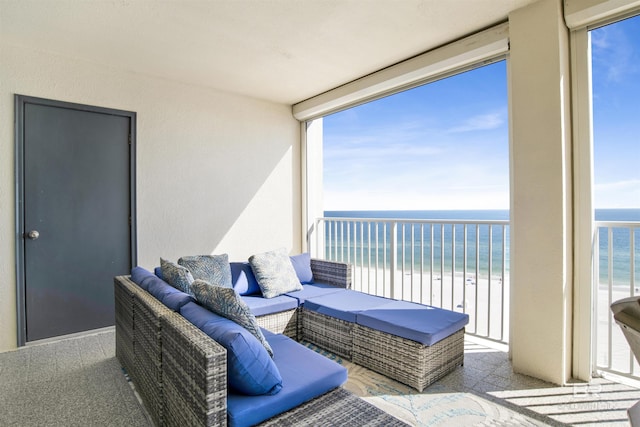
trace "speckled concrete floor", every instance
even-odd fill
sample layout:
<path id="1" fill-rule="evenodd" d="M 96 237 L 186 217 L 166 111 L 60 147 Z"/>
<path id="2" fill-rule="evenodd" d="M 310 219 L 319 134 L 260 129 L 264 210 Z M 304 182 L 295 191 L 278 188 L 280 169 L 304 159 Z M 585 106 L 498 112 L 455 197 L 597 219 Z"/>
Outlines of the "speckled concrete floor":
<path id="1" fill-rule="evenodd" d="M 356 394 L 406 422 L 418 426 L 472 426 L 506 425 L 597 426 L 629 426 L 626 410 L 640 400 L 640 389 L 601 378 L 594 379 L 590 384 L 578 382 L 565 386 L 558 386 L 530 377 L 514 373 L 506 351 L 489 346 L 481 341 L 467 338 L 465 342 L 465 358 L 464 365 L 420 393 L 404 385 L 347 361 L 342 361 L 349 369 L 349 380 L 345 387 Z"/>
<path id="2" fill-rule="evenodd" d="M 505 349 L 468 337 L 465 342 L 465 364 L 421 393 L 369 370 L 316 349 L 346 366 L 350 377 L 344 388 L 414 426 L 524 426 L 528 425 L 629 426 L 626 410 L 640 399 L 640 389 L 599 378 L 589 384 L 577 383 L 561 387 L 513 372 Z M 120 425 L 145 427 L 151 425 L 130 384 L 123 375 L 115 355 L 114 332 L 110 330 L 98 333 L 24 348 L 0 354 L 0 426 L 59 426 Z"/>

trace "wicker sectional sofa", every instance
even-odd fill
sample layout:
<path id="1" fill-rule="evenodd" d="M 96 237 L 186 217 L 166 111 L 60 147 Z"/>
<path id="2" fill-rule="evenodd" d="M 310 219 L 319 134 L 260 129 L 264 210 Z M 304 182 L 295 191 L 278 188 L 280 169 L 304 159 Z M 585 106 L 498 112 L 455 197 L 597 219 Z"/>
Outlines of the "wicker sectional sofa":
<path id="1" fill-rule="evenodd" d="M 293 369 L 292 377 L 282 383 L 293 384 L 302 376 L 301 389 L 269 396 L 243 396 L 230 387 L 232 371 L 227 363 L 235 363 L 220 342 L 212 338 L 210 320 L 200 320 L 202 316 L 217 316 L 196 304 L 193 298 L 164 283 L 159 276 L 136 266 L 130 276 L 119 276 L 114 279 L 116 308 L 116 355 L 128 372 L 156 425 L 254 425 L 285 412 L 289 416 L 306 401 L 328 395 L 347 379 L 344 368 L 292 340 L 311 342 L 420 390 L 462 364 L 465 315 L 410 303 L 372 296 L 349 290 L 351 283 L 351 269 L 349 264 L 311 259 L 312 283 L 305 283 L 302 290 L 267 299 L 255 293 L 255 280 L 247 263 L 231 263 L 233 286 L 250 308 L 269 342 L 280 355 L 281 370 Z M 378 421 L 370 425 L 403 425 L 392 417 L 378 413 L 373 416 Z M 232 322 L 221 317 L 214 322 Z M 432 324 L 437 326 L 424 328 L 423 323 Z"/>

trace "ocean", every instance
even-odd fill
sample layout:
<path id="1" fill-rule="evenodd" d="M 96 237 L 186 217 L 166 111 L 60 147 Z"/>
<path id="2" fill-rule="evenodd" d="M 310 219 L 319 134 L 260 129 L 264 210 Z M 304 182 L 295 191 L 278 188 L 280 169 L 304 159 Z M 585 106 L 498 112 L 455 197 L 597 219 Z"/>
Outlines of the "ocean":
<path id="1" fill-rule="evenodd" d="M 329 259 L 347 260 L 356 265 L 386 264 L 389 268 L 391 233 L 391 224 L 383 220 L 377 228 L 366 219 L 399 219 L 407 221 L 403 227 L 399 225 L 397 239 L 398 243 L 397 254 L 398 268 L 401 268 L 403 259 L 405 269 L 417 268 L 421 265 L 428 270 L 432 261 L 434 271 L 451 272 L 454 263 L 456 272 L 461 272 L 464 261 L 464 225 L 443 224 L 432 228 L 409 220 L 442 220 L 479 221 L 492 220 L 509 221 L 509 210 L 439 210 L 405 211 L 382 210 L 378 211 L 324 211 L 325 218 L 355 218 L 340 225 L 325 227 L 325 246 Z M 499 276 L 504 272 L 508 275 L 509 265 L 509 226 L 492 225 L 490 240 L 489 225 L 483 224 L 476 228 L 475 224 L 467 227 L 467 271 L 475 273 L 477 260 L 479 276 L 487 276 L 489 268 L 489 242 L 491 239 L 491 265 L 492 275 Z M 612 249 L 612 278 L 615 285 L 629 285 L 630 279 L 631 244 L 634 244 L 635 275 L 636 283 L 640 283 L 640 228 L 636 228 L 632 240 L 628 229 L 614 228 L 611 233 Z M 640 209 L 596 209 L 595 221 L 611 221 L 640 222 Z M 609 276 L 608 229 L 599 229 L 599 274 L 601 283 L 605 283 Z M 455 260 L 452 254 L 455 246 Z M 387 241 L 387 248 L 382 244 Z M 476 244 L 476 230 L 478 235 Z"/>

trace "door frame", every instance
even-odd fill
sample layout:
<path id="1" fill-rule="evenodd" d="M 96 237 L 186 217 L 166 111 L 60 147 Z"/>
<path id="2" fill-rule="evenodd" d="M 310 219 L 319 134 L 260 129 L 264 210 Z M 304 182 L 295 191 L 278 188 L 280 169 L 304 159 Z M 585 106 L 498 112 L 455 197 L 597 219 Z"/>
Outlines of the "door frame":
<path id="1" fill-rule="evenodd" d="M 129 211 L 130 225 L 131 264 L 134 267 L 137 263 L 136 179 L 136 113 L 134 112 L 47 99 L 16 94 L 14 98 L 15 104 L 15 165 L 15 217 L 16 297 L 17 327 L 17 347 L 25 346 L 27 333 L 26 326 L 26 289 L 25 266 L 24 181 L 25 166 L 24 161 L 24 147 L 25 105 L 31 104 L 112 115 L 128 118 L 130 123 L 129 148 L 130 212 Z"/>

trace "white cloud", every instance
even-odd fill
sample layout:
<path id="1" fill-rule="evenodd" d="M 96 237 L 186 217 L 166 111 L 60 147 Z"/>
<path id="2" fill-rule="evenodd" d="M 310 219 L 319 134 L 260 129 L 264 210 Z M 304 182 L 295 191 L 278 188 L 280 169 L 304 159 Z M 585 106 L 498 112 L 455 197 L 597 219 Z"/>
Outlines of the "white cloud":
<path id="1" fill-rule="evenodd" d="M 614 182 L 596 184 L 594 189 L 595 207 L 598 208 L 640 208 L 640 179 L 627 180 Z"/>
<path id="2" fill-rule="evenodd" d="M 509 209 L 508 162 L 503 156 L 497 155 L 478 161 L 478 150 L 460 151 L 460 144 L 446 144 L 437 148 L 426 143 L 418 146 L 410 144 L 365 146 L 361 147 L 341 147 L 332 160 L 326 163 L 324 179 L 325 210 L 442 209 Z"/>
<path id="3" fill-rule="evenodd" d="M 491 113 L 474 116 L 467 119 L 460 125 L 452 128 L 447 131 L 447 133 L 455 133 L 468 132 L 497 129 L 504 124 L 503 113 Z"/>
<path id="4" fill-rule="evenodd" d="M 486 186 L 488 187 L 460 188 L 454 191 L 448 188 L 441 188 L 437 187 L 420 189 L 410 188 L 378 189 L 366 192 L 347 189 L 341 189 L 329 191 L 325 189 L 324 200 L 324 210 L 331 210 L 464 210 L 489 209 L 509 209 L 509 194 L 508 189 Z"/>

